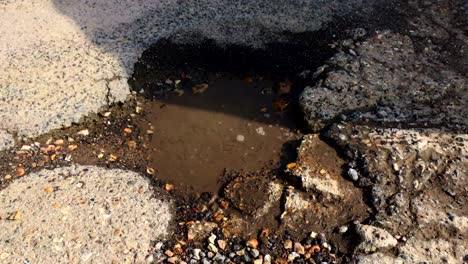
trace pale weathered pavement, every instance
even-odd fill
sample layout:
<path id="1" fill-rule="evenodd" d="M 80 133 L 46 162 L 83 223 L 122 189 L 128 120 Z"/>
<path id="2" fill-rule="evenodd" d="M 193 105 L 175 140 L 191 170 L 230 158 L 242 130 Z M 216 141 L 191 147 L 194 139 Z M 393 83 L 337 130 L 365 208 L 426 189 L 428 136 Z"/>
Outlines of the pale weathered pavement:
<path id="1" fill-rule="evenodd" d="M 156 238 L 166 235 L 171 219 L 171 202 L 154 199 L 154 193 L 149 181 L 136 173 L 118 170 L 111 170 L 90 166 L 71 166 L 71 167 L 40 171 L 17 180 L 0 193 L 0 218 L 9 218 L 0 221 L 0 263 L 109 263 L 113 261 L 120 263 L 142 262 L 149 255 L 152 248 L 150 243 Z"/>

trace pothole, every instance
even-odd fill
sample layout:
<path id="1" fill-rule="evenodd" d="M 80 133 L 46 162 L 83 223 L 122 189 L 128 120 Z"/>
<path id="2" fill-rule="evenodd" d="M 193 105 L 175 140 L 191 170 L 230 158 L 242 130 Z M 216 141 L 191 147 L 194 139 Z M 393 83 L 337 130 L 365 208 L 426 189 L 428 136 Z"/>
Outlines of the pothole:
<path id="1" fill-rule="evenodd" d="M 311 72 L 330 54 L 328 49 L 322 50 L 317 48 L 323 44 L 318 40 L 308 42 L 296 41 L 285 43 L 271 43 L 257 49 L 243 46 L 219 46 L 208 40 L 202 40 L 198 43 L 180 44 L 166 40 L 162 40 L 145 52 L 135 67 L 135 72 L 131 81 L 132 88 L 149 99 L 144 105 L 146 123 L 140 126 L 154 129 L 154 135 L 150 140 L 150 166 L 156 169 L 156 177 L 192 188 L 196 191 L 217 193 L 223 183 L 223 174 L 227 171 L 255 172 L 261 169 L 268 170 L 282 168 L 289 162 L 294 161 L 295 143 L 302 135 L 302 116 L 297 106 L 297 99 L 305 84 L 311 81 Z"/>

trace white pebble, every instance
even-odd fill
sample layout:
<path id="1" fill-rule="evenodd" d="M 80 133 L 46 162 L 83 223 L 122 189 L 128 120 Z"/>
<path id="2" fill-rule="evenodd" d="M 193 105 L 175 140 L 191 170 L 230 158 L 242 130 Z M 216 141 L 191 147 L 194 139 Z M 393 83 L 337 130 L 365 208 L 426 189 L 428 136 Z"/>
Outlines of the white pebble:
<path id="1" fill-rule="evenodd" d="M 266 134 L 263 128 L 264 127 L 258 127 L 256 130 L 256 132 L 260 135 L 265 136 Z"/>

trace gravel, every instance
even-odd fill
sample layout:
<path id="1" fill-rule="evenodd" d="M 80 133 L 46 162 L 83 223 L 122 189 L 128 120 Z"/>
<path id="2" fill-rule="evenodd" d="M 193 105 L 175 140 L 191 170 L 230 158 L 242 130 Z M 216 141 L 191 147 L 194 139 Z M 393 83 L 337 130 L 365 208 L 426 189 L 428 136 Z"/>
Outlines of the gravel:
<path id="1" fill-rule="evenodd" d="M 172 218 L 172 204 L 160 195 L 156 198 L 148 180 L 133 172 L 118 170 L 111 170 L 90 166 L 72 166 L 53 170 L 45 170 L 25 176 L 11 183 L 7 188 L 0 192 L 0 225 L 0 250 L 1 262 L 12 263 L 101 263 L 113 261 L 122 262 L 143 262 L 152 248 L 151 242 L 168 234 L 168 228 Z"/>

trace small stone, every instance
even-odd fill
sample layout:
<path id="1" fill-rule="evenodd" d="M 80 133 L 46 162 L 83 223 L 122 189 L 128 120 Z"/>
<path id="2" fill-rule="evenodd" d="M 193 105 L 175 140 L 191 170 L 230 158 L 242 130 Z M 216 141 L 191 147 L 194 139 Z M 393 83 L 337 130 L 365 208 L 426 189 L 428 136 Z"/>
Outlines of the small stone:
<path id="1" fill-rule="evenodd" d="M 252 238 L 248 240 L 246 244 L 249 247 L 255 249 L 258 247 L 258 240 L 254 238 Z"/>
<path id="2" fill-rule="evenodd" d="M 271 263 L 271 256 L 268 254 L 266 254 L 263 258 L 263 264 L 267 264 Z"/>
<path id="3" fill-rule="evenodd" d="M 298 257 L 300 256 L 295 252 L 293 252 L 288 255 L 288 261 L 291 262 L 292 262 Z"/>
<path id="4" fill-rule="evenodd" d="M 138 114 L 142 112 L 142 108 L 140 106 L 136 106 L 135 111 L 137 114 Z"/>
<path id="5" fill-rule="evenodd" d="M 227 244 L 225 240 L 218 240 L 217 242 L 218 246 L 221 250 L 225 250 Z"/>
<path id="6" fill-rule="evenodd" d="M 24 168 L 20 166 L 20 168 L 19 166 L 16 170 L 16 175 L 19 176 L 23 176 L 25 174 L 25 170 Z"/>
<path id="7" fill-rule="evenodd" d="M 217 247 L 213 244 L 211 242 L 208 246 L 208 249 L 212 252 L 217 253 L 218 251 Z"/>
<path id="8" fill-rule="evenodd" d="M 151 254 L 149 255 L 145 258 L 145 262 L 148 263 L 153 263 L 154 261 L 154 256 Z"/>
<path id="9" fill-rule="evenodd" d="M 179 255 L 183 253 L 184 251 L 181 245 L 180 244 L 176 244 L 173 249 L 173 252 L 177 255 Z"/>
<path id="10" fill-rule="evenodd" d="M 199 260 L 201 259 L 200 256 L 201 249 L 196 248 L 192 250 L 192 254 L 194 259 Z"/>
<path id="11" fill-rule="evenodd" d="M 263 260 L 261 259 L 255 259 L 254 262 L 254 264 L 262 264 L 263 262 Z"/>
<path id="12" fill-rule="evenodd" d="M 79 147 L 76 145 L 69 145 L 68 148 L 70 151 L 73 151 L 77 149 Z"/>
<path id="13" fill-rule="evenodd" d="M 13 177 L 9 174 L 8 174 L 4 176 L 4 180 L 5 178 L 7 180 L 12 178 Z"/>
<path id="14" fill-rule="evenodd" d="M 245 139 L 246 138 L 242 135 L 238 135 L 237 134 L 236 139 L 238 142 L 243 142 Z"/>
<path id="15" fill-rule="evenodd" d="M 109 117 L 111 114 L 111 112 L 109 111 L 107 113 L 106 111 L 103 115 L 106 117 Z"/>
<path id="16" fill-rule="evenodd" d="M 227 201 L 223 200 L 219 202 L 219 204 L 222 209 L 227 209 L 229 205 L 229 203 Z"/>
<path id="17" fill-rule="evenodd" d="M 27 151 L 31 150 L 31 146 L 25 145 L 23 145 L 20 150 L 23 151 Z"/>
<path id="18" fill-rule="evenodd" d="M 283 243 L 285 249 L 291 249 L 293 245 L 292 241 L 288 239 L 288 240 L 285 241 L 284 244 Z"/>
<path id="19" fill-rule="evenodd" d="M 124 135 L 130 135 L 132 133 L 132 129 L 127 127 L 128 128 L 124 128 L 123 133 L 124 131 Z"/>
<path id="20" fill-rule="evenodd" d="M 112 154 L 111 154 L 108 159 L 110 162 L 115 162 L 117 160 L 117 156 Z"/>
<path id="21" fill-rule="evenodd" d="M 210 259 L 214 257 L 214 253 L 212 252 L 208 252 L 207 255 L 208 258 Z"/>
<path id="22" fill-rule="evenodd" d="M 104 157 L 104 153 L 99 153 L 97 157 L 99 158 L 97 159 L 102 159 Z"/>
<path id="23" fill-rule="evenodd" d="M 64 140 L 63 139 L 59 139 L 55 141 L 54 144 L 57 145 L 63 145 L 64 144 Z"/>
<path id="24" fill-rule="evenodd" d="M 301 243 L 296 242 L 295 244 L 294 242 L 294 251 L 299 254 L 301 255 L 305 254 L 305 250 Z"/>
<path id="25" fill-rule="evenodd" d="M 47 187 L 43 190 L 47 193 L 52 193 L 53 192 L 53 188 L 49 187 Z"/>
<path id="26" fill-rule="evenodd" d="M 348 171 L 348 176 L 349 176 L 351 180 L 356 181 L 360 178 L 359 177 L 358 174 L 356 170 L 352 168 L 351 167 Z"/>
<path id="27" fill-rule="evenodd" d="M 257 258 L 260 254 L 259 250 L 256 249 L 252 249 L 250 252 L 253 258 Z"/>
<path id="28" fill-rule="evenodd" d="M 240 249 L 242 250 L 239 250 L 235 252 L 236 254 L 236 255 L 240 256 L 244 256 L 245 254 L 245 249 Z"/>
<path id="29" fill-rule="evenodd" d="M 163 253 L 167 256 L 170 257 L 174 256 L 174 254 L 171 250 L 167 250 Z"/>
<path id="30" fill-rule="evenodd" d="M 218 254 L 215 255 L 213 259 L 216 263 L 223 263 L 226 259 L 226 257 L 218 253 Z"/>
<path id="31" fill-rule="evenodd" d="M 89 135 L 89 130 L 87 129 L 85 129 L 80 131 L 76 134 L 78 135 L 87 136 Z"/>
<path id="32" fill-rule="evenodd" d="M 330 251 L 331 251 L 331 247 L 327 242 L 323 242 L 325 243 L 322 243 L 322 247 L 329 250 Z"/>
<path id="33" fill-rule="evenodd" d="M 164 245 L 164 243 L 162 242 L 158 242 L 157 244 L 156 242 L 155 250 L 157 251 L 161 250 Z"/>
<path id="34" fill-rule="evenodd" d="M 213 234 L 212 233 L 208 239 L 208 242 L 212 244 L 214 244 L 217 237 L 217 236 Z"/>
<path id="35" fill-rule="evenodd" d="M 179 259 L 179 258 L 178 256 L 175 256 L 168 258 L 167 261 L 172 264 L 178 263 Z"/>
<path id="36" fill-rule="evenodd" d="M 174 189 L 174 185 L 170 184 L 165 184 L 165 189 L 168 191 L 172 191 Z"/>
<path id="37" fill-rule="evenodd" d="M 348 231 L 348 227 L 346 226 L 341 226 L 339 229 L 339 233 L 342 234 L 346 233 Z"/>
<path id="38" fill-rule="evenodd" d="M 198 222 L 188 226 L 187 235 L 188 240 L 201 239 L 206 237 L 213 230 L 218 226 L 216 223 L 210 222 Z"/>
<path id="39" fill-rule="evenodd" d="M 126 142 L 126 145 L 131 148 L 135 148 L 136 146 L 136 142 L 132 140 L 130 140 Z"/>
<path id="40" fill-rule="evenodd" d="M 265 136 L 266 134 L 266 132 L 265 132 L 263 127 L 260 127 L 256 128 L 257 135 L 258 134 L 262 136 Z"/>

